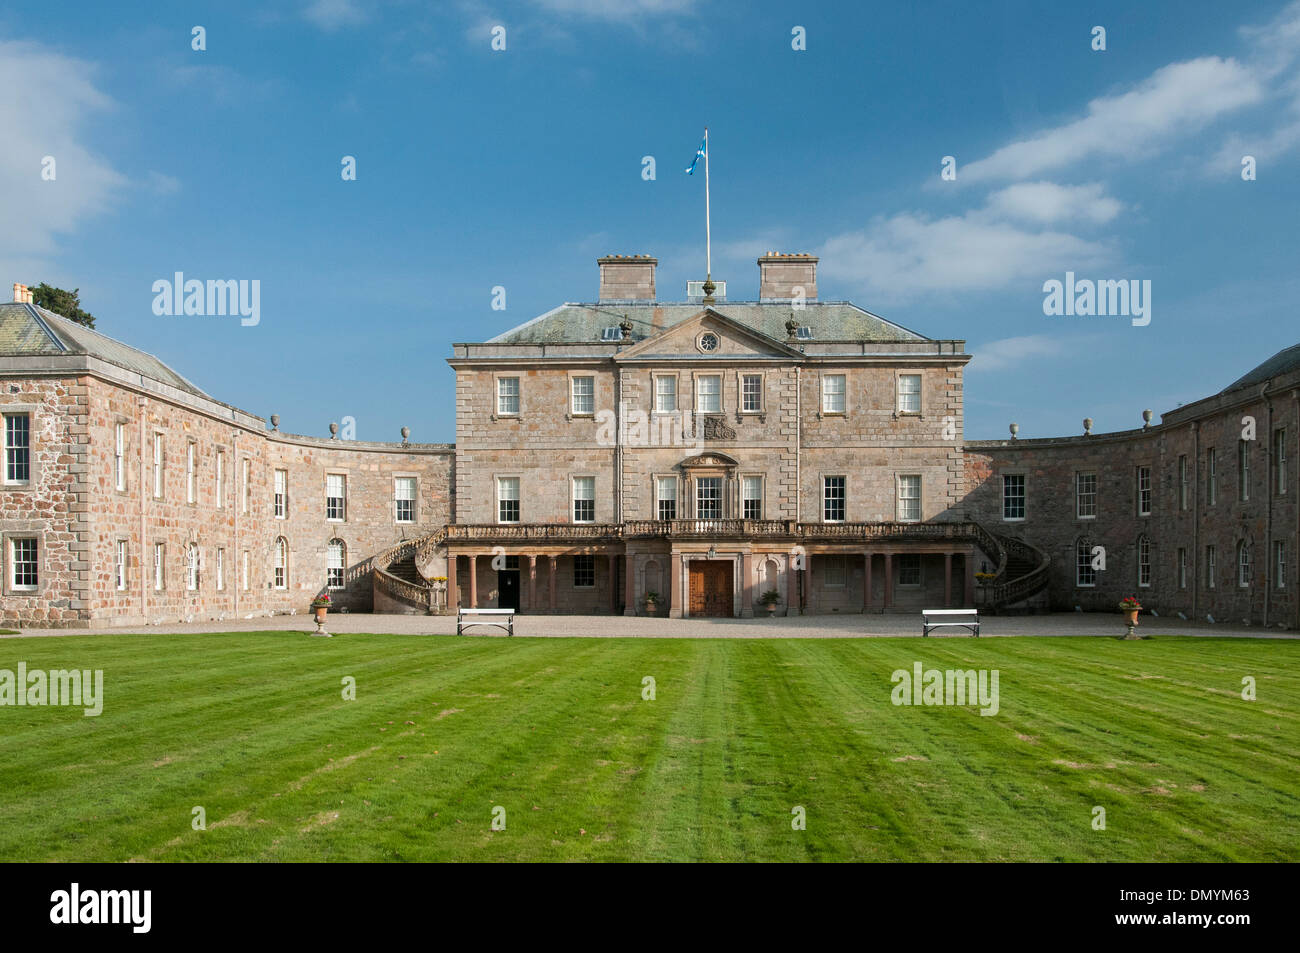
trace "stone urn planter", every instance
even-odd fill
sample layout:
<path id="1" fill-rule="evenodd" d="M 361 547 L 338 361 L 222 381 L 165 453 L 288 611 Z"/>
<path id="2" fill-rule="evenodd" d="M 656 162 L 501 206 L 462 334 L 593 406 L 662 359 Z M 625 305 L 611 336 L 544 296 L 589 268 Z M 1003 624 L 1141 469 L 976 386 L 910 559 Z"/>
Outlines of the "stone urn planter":
<path id="1" fill-rule="evenodd" d="M 652 617 L 656 612 L 657 604 L 660 598 L 657 592 L 652 591 L 646 593 L 644 598 L 645 614 Z"/>
<path id="2" fill-rule="evenodd" d="M 1139 638 L 1135 633 L 1135 629 L 1138 625 L 1137 617 L 1142 607 L 1135 597 L 1127 597 L 1120 602 L 1118 607 L 1125 618 L 1127 627 L 1126 639 L 1135 639 Z"/>
<path id="3" fill-rule="evenodd" d="M 327 615 L 332 604 L 328 594 L 314 599 L 310 606 L 317 629 L 312 635 L 326 637 L 330 637 L 330 633 L 327 632 L 324 627 Z"/>
<path id="4" fill-rule="evenodd" d="M 774 617 L 780 600 L 779 591 L 772 589 L 763 593 L 760 597 L 759 601 L 767 610 L 769 617 Z"/>

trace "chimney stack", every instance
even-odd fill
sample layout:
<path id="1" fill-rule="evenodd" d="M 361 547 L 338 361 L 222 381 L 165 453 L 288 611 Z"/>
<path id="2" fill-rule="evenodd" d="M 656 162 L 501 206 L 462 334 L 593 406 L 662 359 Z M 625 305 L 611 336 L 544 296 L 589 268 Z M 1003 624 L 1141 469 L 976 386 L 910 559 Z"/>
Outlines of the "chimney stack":
<path id="1" fill-rule="evenodd" d="M 818 258 L 807 254 L 783 254 L 775 252 L 769 252 L 757 260 L 760 268 L 760 301 L 791 301 L 795 296 L 795 288 L 802 288 L 803 297 L 809 301 L 817 300 L 816 269 Z"/>
<path id="2" fill-rule="evenodd" d="M 13 303 L 33 303 L 33 292 L 25 285 L 18 283 L 13 283 Z"/>
<path id="3" fill-rule="evenodd" d="M 651 256 L 641 255 L 627 256 L 611 255 L 597 259 L 600 270 L 599 301 L 635 300 L 656 300 L 655 271 L 657 259 Z"/>

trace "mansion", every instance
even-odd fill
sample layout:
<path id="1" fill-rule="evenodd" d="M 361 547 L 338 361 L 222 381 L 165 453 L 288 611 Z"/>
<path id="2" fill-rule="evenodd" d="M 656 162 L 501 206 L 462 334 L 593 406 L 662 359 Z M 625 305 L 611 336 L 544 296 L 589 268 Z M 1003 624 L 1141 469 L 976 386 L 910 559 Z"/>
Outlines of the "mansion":
<path id="1" fill-rule="evenodd" d="M 0 624 L 36 627 L 138 625 L 301 612 L 321 593 L 346 611 L 439 612 L 462 606 L 514 608 L 524 613 L 657 614 L 677 618 L 881 612 L 978 605 L 994 610 L 1073 609 L 1109 611 L 1127 594 L 1163 614 L 1292 627 L 1300 625 L 1296 459 L 1300 456 L 1300 345 L 1283 351 L 1216 394 L 1121 433 L 1043 439 L 966 441 L 963 426 L 964 341 L 929 339 L 849 303 L 819 300 L 815 256 L 771 253 L 759 258 L 759 300 L 739 303 L 699 292 L 683 301 L 659 301 L 651 256 L 600 258 L 597 300 L 561 306 L 486 341 L 454 343 L 456 443 L 365 442 L 297 435 L 208 395 L 157 358 L 37 307 L 21 284 L 0 308 L 0 412 L 3 416 L 4 479 L 0 486 Z"/>

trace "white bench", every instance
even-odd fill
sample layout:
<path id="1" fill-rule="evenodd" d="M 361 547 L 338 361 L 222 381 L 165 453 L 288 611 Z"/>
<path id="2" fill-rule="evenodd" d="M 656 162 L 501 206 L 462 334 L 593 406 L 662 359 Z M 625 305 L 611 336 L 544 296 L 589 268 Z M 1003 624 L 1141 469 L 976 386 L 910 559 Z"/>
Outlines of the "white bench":
<path id="1" fill-rule="evenodd" d="M 969 629 L 974 637 L 978 637 L 980 624 L 978 610 L 974 609 L 945 609 L 941 610 L 923 610 L 923 636 L 928 636 L 933 628 L 949 626 L 963 627 Z"/>
<path id="2" fill-rule="evenodd" d="M 464 629 L 473 626 L 494 626 L 505 630 L 509 636 L 513 636 L 513 626 L 515 610 L 509 609 L 476 608 L 458 607 L 457 626 L 457 635 L 464 635 Z M 488 617 L 481 619 L 477 617 Z"/>

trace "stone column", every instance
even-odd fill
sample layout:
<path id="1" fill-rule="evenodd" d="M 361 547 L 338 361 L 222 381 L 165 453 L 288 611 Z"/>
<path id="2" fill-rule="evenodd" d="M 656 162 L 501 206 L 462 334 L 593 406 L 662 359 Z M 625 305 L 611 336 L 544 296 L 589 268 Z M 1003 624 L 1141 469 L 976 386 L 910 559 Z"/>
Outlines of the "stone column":
<path id="1" fill-rule="evenodd" d="M 478 604 L 477 600 L 478 596 L 477 579 L 477 554 L 471 553 L 468 558 L 469 566 L 470 598 L 470 608 L 477 608 Z"/>
<path id="2" fill-rule="evenodd" d="M 625 578 L 624 583 L 625 587 L 624 602 L 625 600 L 624 616 L 636 616 L 636 602 L 634 560 L 631 553 L 627 553 L 624 557 L 625 561 Z"/>
<path id="3" fill-rule="evenodd" d="M 892 607 L 893 587 L 892 554 L 887 551 L 884 555 L 884 576 L 883 599 L 883 608 L 888 609 Z"/>
<path id="4" fill-rule="evenodd" d="M 548 588 L 549 590 L 549 610 L 552 614 L 556 612 L 557 606 L 556 598 L 557 576 L 558 558 L 550 555 L 549 560 Z"/>
<path id="5" fill-rule="evenodd" d="M 973 552 L 968 552 L 962 557 L 965 565 L 965 590 L 964 607 L 969 608 L 974 607 L 975 603 L 975 560 L 973 556 Z"/>
<path id="6" fill-rule="evenodd" d="M 747 552 L 742 554 L 741 565 L 742 578 L 740 588 L 741 605 L 739 616 L 745 618 L 752 618 L 754 614 L 753 569 L 753 557 L 751 553 Z"/>
<path id="7" fill-rule="evenodd" d="M 952 553 L 947 551 L 944 555 L 944 608 L 951 608 L 952 596 Z"/>
<path id="8" fill-rule="evenodd" d="M 671 557 L 670 570 L 670 595 L 669 618 L 683 618 L 682 593 L 682 579 L 683 565 L 681 553 L 673 553 Z"/>
<path id="9" fill-rule="evenodd" d="M 864 554 L 864 583 L 863 606 L 864 612 L 870 610 L 872 583 L 872 569 L 873 555 L 869 552 Z"/>
<path id="10" fill-rule="evenodd" d="M 617 614 L 618 592 L 617 559 L 617 553 L 612 552 L 607 555 L 608 569 L 609 607 L 612 614 Z"/>
<path id="11" fill-rule="evenodd" d="M 449 550 L 446 557 L 447 569 L 447 607 L 450 612 L 456 612 L 459 607 L 459 600 L 457 576 L 457 568 L 458 556 Z"/>
<path id="12" fill-rule="evenodd" d="M 536 563 L 536 555 L 528 555 L 528 608 L 531 613 L 537 611 L 536 594 L 536 574 L 537 570 Z"/>
<path id="13" fill-rule="evenodd" d="M 792 553 L 787 561 L 788 592 L 787 597 L 787 616 L 799 616 L 798 591 L 798 574 L 800 570 L 795 569 L 795 557 Z"/>
<path id="14" fill-rule="evenodd" d="M 814 556 L 808 553 L 805 557 L 804 584 L 804 614 L 811 616 L 816 614 L 817 606 L 817 596 L 812 568 Z"/>

